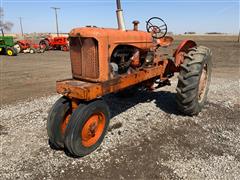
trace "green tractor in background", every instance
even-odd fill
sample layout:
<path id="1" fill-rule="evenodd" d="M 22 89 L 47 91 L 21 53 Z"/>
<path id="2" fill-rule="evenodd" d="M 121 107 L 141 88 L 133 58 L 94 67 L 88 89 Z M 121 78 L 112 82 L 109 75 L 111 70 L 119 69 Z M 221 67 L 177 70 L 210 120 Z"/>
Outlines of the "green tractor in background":
<path id="1" fill-rule="evenodd" d="M 12 36 L 6 36 L 2 35 L 4 36 L 0 36 L 0 54 L 2 54 L 10 56 L 16 56 L 18 54 L 18 50 L 15 48 L 15 44 L 16 45 Z"/>

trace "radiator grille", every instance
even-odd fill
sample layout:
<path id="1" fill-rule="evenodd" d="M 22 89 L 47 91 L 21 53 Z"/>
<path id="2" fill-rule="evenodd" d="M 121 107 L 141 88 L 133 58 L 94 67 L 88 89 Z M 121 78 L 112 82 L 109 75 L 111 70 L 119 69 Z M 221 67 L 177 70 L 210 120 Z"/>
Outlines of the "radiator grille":
<path id="1" fill-rule="evenodd" d="M 99 68 L 98 51 L 98 47 L 97 42 L 95 39 L 91 38 L 83 38 L 73 37 L 75 38 L 70 38 L 70 52 L 72 68 L 73 77 L 78 78 L 82 78 L 95 79 L 99 78 Z"/>

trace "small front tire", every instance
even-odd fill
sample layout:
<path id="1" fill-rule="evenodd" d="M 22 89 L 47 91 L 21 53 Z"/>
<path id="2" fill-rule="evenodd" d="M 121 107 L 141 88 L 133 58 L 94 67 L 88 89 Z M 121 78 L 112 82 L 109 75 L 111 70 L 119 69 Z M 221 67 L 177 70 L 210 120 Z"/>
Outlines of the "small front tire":
<path id="1" fill-rule="evenodd" d="M 64 132 L 68 122 L 71 111 L 71 104 L 70 100 L 65 97 L 60 97 L 62 98 L 58 99 L 51 109 L 48 116 L 47 121 L 47 132 L 48 134 L 50 147 L 51 147 L 54 149 L 60 149 L 64 148 Z"/>
<path id="2" fill-rule="evenodd" d="M 32 48 L 30 48 L 29 53 L 32 54 L 36 53 L 36 50 Z"/>
<path id="3" fill-rule="evenodd" d="M 96 100 L 88 104 L 84 104 L 76 109 L 72 115 L 69 123 L 66 130 L 65 135 L 65 147 L 72 156 L 77 157 L 81 157 L 85 156 L 89 154 L 98 148 L 102 142 L 107 131 L 108 125 L 109 125 L 110 115 L 109 109 L 106 103 L 102 100 Z"/>

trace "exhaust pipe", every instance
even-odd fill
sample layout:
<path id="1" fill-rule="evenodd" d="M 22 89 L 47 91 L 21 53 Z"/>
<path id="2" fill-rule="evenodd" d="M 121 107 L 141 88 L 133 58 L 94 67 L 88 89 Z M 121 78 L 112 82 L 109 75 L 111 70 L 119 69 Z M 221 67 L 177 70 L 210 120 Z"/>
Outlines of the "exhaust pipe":
<path id="1" fill-rule="evenodd" d="M 116 0 L 117 5 L 117 9 L 116 14 L 117 14 L 118 28 L 119 30 L 126 31 L 125 22 L 124 23 L 123 11 L 121 7 L 121 3 L 120 0 Z"/>

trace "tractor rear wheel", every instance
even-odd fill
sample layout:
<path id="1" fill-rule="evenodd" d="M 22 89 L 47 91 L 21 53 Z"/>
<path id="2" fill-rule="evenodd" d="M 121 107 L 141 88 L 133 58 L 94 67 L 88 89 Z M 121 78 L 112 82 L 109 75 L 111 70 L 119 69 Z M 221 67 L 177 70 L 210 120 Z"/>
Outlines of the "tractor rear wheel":
<path id="1" fill-rule="evenodd" d="M 10 47 L 9 46 L 6 50 L 6 54 L 9 56 L 16 56 L 17 54 L 16 50 L 14 48 Z"/>
<path id="2" fill-rule="evenodd" d="M 177 94 L 177 102 L 179 109 L 183 114 L 191 116 L 198 115 L 201 111 L 206 101 L 210 83 L 211 79 L 211 73 L 212 63 L 211 61 L 212 55 L 211 51 L 207 48 L 202 46 L 198 46 L 200 47 L 192 48 L 190 51 L 185 57 L 184 62 L 181 66 L 181 69 L 178 77 Z"/>
<path id="3" fill-rule="evenodd" d="M 46 40 L 41 40 L 39 43 L 40 48 L 43 49 L 45 50 L 43 51 L 45 51 L 49 50 L 50 46 L 49 47 L 49 42 Z"/>
<path id="4" fill-rule="evenodd" d="M 65 133 L 65 146 L 70 154 L 76 157 L 82 157 L 89 154 L 99 147 L 102 142 L 107 130 L 109 124 L 110 116 L 110 112 L 108 107 L 106 103 L 102 100 L 96 100 L 87 104 L 83 104 L 76 109 L 73 113 L 71 117 Z"/>
<path id="5" fill-rule="evenodd" d="M 70 100 L 65 97 L 60 97 L 62 98 L 58 99 L 51 109 L 48 116 L 47 123 L 47 131 L 49 139 L 49 143 L 52 148 L 55 149 L 60 149 L 64 148 L 64 134 L 66 127 L 68 123 L 71 112 L 71 104 Z"/>

